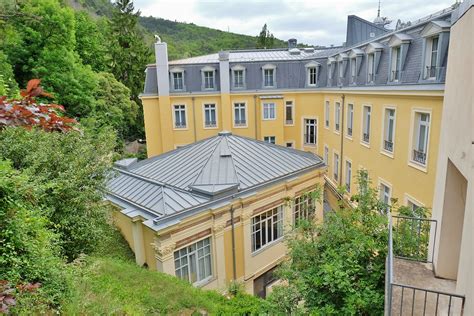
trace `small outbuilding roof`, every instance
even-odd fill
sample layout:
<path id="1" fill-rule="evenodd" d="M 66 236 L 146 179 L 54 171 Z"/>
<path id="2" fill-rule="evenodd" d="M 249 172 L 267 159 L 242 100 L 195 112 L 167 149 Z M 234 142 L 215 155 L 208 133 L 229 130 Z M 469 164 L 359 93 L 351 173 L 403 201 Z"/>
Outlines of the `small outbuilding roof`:
<path id="1" fill-rule="evenodd" d="M 195 211 L 209 209 L 239 196 L 248 194 L 255 189 L 289 179 L 299 175 L 324 166 L 322 159 L 313 153 L 301 151 L 231 134 L 230 132 L 220 132 L 218 135 L 139 162 L 129 161 L 120 161 L 115 164 L 116 175 L 107 183 L 107 198 L 127 211 L 123 214 L 141 215 L 145 219 L 152 220 L 151 227 L 167 218 L 174 218 L 191 210 Z"/>

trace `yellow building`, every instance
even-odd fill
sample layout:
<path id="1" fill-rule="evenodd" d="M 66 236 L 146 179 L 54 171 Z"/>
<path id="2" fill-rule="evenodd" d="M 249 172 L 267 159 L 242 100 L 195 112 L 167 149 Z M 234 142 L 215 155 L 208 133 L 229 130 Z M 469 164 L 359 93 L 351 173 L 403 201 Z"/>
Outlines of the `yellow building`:
<path id="1" fill-rule="evenodd" d="M 367 169 L 374 185 L 380 188 L 380 197 L 388 203 L 395 197 L 401 205 L 413 207 L 424 206 L 428 208 L 432 206 L 442 110 L 451 14 L 453 7 L 406 25 L 399 25 L 395 31 L 389 31 L 377 24 L 352 16 L 348 18 L 347 46 L 326 48 L 297 48 L 296 40 L 290 40 L 288 49 L 225 51 L 213 54 L 168 62 L 166 43 L 155 43 L 156 64 L 148 65 L 144 92 L 141 97 L 143 102 L 148 155 L 151 157 L 212 136 L 223 130 L 239 135 L 315 153 L 324 159 L 329 167 L 326 183 L 331 192 L 344 185 L 349 196 L 357 189 L 355 176 L 360 168 Z M 327 202 L 334 207 L 334 200 L 327 196 Z"/>
<path id="2" fill-rule="evenodd" d="M 115 224 L 119 228 L 135 254 L 137 264 L 182 278 L 197 286 L 225 291 L 232 280 L 243 283 L 247 292 L 265 297 L 275 280 L 272 274 L 273 270 L 286 256 L 286 248 L 283 238 L 301 219 L 323 220 L 323 205 L 310 194 L 323 186 L 326 167 L 322 160 L 314 154 L 234 135 L 229 132 L 220 132 L 218 135 L 140 162 L 135 159 L 127 159 L 116 162 L 117 176 L 108 183 L 107 199 L 119 208 L 114 212 Z"/>

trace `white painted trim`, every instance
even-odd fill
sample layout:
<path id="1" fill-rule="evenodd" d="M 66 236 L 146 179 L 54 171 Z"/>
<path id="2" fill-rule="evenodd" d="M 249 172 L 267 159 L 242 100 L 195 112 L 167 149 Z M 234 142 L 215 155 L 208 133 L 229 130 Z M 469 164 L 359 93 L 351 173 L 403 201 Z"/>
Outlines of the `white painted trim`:
<path id="1" fill-rule="evenodd" d="M 394 159 L 395 150 L 396 142 L 396 134 L 397 112 L 397 106 L 395 105 L 384 105 L 383 108 L 382 126 L 380 148 L 380 152 L 385 155 L 393 159 Z M 395 111 L 394 115 L 393 136 L 393 147 L 392 152 L 387 151 L 384 147 L 385 135 L 385 129 L 387 126 L 386 115 L 386 111 L 390 109 L 392 109 Z"/>
<path id="2" fill-rule="evenodd" d="M 404 196 L 404 205 L 407 206 L 408 206 L 408 201 L 410 201 L 415 204 L 420 206 L 421 207 L 425 207 L 424 203 L 421 202 L 417 199 L 407 193 L 405 193 Z"/>
<path id="3" fill-rule="evenodd" d="M 274 102 L 261 102 L 261 115 L 262 121 L 272 121 L 277 119 L 277 104 Z M 265 118 L 264 113 L 264 105 L 267 104 L 272 104 L 274 105 L 274 109 L 275 117 L 273 118 Z"/>
<path id="4" fill-rule="evenodd" d="M 324 128 L 328 130 L 330 129 L 330 121 L 331 103 L 329 99 L 325 99 L 324 104 Z M 326 116 L 328 119 L 328 123 L 326 126 Z M 328 107 L 326 106 L 327 104 L 328 106 Z"/>
<path id="5" fill-rule="evenodd" d="M 334 103 L 334 130 L 333 130 L 336 134 L 340 135 L 342 125 L 341 123 L 342 109 L 341 100 L 335 100 Z M 338 122 L 336 120 L 336 116 L 337 104 L 339 104 L 339 117 Z M 339 130 L 336 129 L 337 124 L 335 123 L 337 122 L 339 126 Z"/>
<path id="6" fill-rule="evenodd" d="M 339 180 L 341 179 L 341 175 L 339 174 L 340 170 L 341 159 L 339 151 L 338 151 L 335 149 L 333 149 L 332 159 L 333 161 L 332 168 L 332 173 L 330 176 L 331 179 L 337 184 L 336 187 L 339 186 Z M 335 172 L 334 171 L 335 166 L 337 171 L 338 179 L 335 179 L 334 176 Z M 336 166 L 335 161 L 335 155 L 339 156 L 338 157 L 338 165 Z"/>
<path id="7" fill-rule="evenodd" d="M 296 149 L 296 142 L 293 140 L 287 140 L 284 142 L 285 144 L 285 147 L 289 148 Z M 292 147 L 290 147 L 286 146 L 287 144 L 291 143 L 292 145 Z"/>
<path id="8" fill-rule="evenodd" d="M 372 132 L 371 132 L 373 124 L 372 108 L 372 104 L 362 104 L 361 107 L 361 120 L 360 139 L 360 144 L 368 148 L 370 148 L 370 143 L 372 136 Z M 364 120 L 364 107 L 369 107 L 370 109 L 370 114 L 371 120 L 370 118 L 369 135 L 369 142 L 365 142 L 363 139 L 365 121 Z"/>
<path id="9" fill-rule="evenodd" d="M 295 99 L 293 98 L 287 98 L 289 99 L 284 99 L 284 121 L 283 119 L 284 126 L 294 126 L 295 124 Z M 286 102 L 292 102 L 292 113 L 293 123 L 291 124 L 287 124 L 286 121 L 286 106 L 287 106 Z"/>
<path id="10" fill-rule="evenodd" d="M 349 162 L 351 166 L 351 178 L 349 182 L 350 186 L 350 190 L 346 191 L 350 194 L 352 194 L 353 188 L 354 190 L 353 183 L 354 174 L 353 171 L 353 163 L 351 159 L 346 156 L 345 155 L 343 168 L 344 174 L 344 178 L 343 185 L 346 185 L 347 183 L 347 162 Z"/>
<path id="11" fill-rule="evenodd" d="M 354 131 L 354 127 L 355 109 L 355 102 L 354 102 L 351 100 L 347 102 L 347 104 L 345 116 L 345 131 L 343 131 L 346 139 L 353 141 Z M 349 119 L 349 105 L 352 105 L 352 135 L 348 135 L 347 131 L 349 124 L 348 125 Z"/>
<path id="12" fill-rule="evenodd" d="M 219 127 L 219 120 L 218 107 L 216 103 L 210 102 L 203 102 L 202 105 L 202 109 L 203 129 L 208 130 L 214 129 L 218 129 Z M 216 121 L 216 126 L 211 126 L 207 127 L 205 123 L 205 105 L 214 105 L 215 109 Z"/>
<path id="13" fill-rule="evenodd" d="M 178 131 L 182 131 L 189 130 L 189 127 L 190 123 L 188 119 L 188 108 L 187 103 L 183 102 L 181 103 L 174 103 L 171 105 L 172 117 L 172 122 L 173 130 Z M 175 113 L 175 106 L 179 106 L 180 105 L 184 105 L 185 114 L 186 126 L 185 128 L 176 128 L 175 124 L 176 120 Z"/>
<path id="14" fill-rule="evenodd" d="M 301 134 L 303 136 L 301 137 L 302 141 L 302 149 L 304 150 L 305 147 L 314 149 L 315 147 L 316 149 L 318 148 L 319 140 L 319 117 L 317 116 L 302 116 L 301 118 L 302 126 L 301 124 L 302 128 Z M 312 119 L 316 120 L 316 143 L 314 144 L 305 144 L 305 140 L 304 136 L 306 128 L 305 121 L 307 119 Z"/>
<path id="15" fill-rule="evenodd" d="M 381 190 L 381 184 L 382 184 L 390 189 L 389 199 L 389 203 L 387 204 L 392 205 L 391 200 L 393 197 L 393 187 L 391 183 L 380 177 L 378 177 L 378 196 L 380 200 L 381 198 L 381 193 L 380 188 Z"/>
<path id="16" fill-rule="evenodd" d="M 249 119 L 247 102 L 246 101 L 242 101 L 234 100 L 232 103 L 232 120 L 233 128 L 248 128 L 248 123 Z M 246 124 L 245 125 L 237 126 L 235 124 L 235 104 L 244 104 L 245 114 L 245 120 Z"/>
<path id="17" fill-rule="evenodd" d="M 433 117 L 431 108 L 417 107 L 413 107 L 411 110 L 410 129 L 409 138 L 408 161 L 409 166 L 421 171 L 427 173 L 428 168 L 429 156 L 430 142 L 430 138 Z M 415 162 L 412 158 L 412 154 L 414 147 L 413 141 L 415 136 L 415 121 L 416 113 L 425 113 L 430 115 L 429 125 L 428 130 L 428 136 L 426 142 L 427 142 L 426 157 L 426 161 L 425 165 L 419 164 L 421 163 Z"/>

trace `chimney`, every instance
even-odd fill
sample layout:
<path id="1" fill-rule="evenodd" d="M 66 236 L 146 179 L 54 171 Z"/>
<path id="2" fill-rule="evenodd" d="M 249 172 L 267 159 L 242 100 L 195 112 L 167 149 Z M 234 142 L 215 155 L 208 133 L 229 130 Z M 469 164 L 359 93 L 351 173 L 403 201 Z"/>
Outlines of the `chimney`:
<path id="1" fill-rule="evenodd" d="M 296 48 L 297 46 L 297 39 L 293 38 L 292 38 L 288 40 L 288 47 L 289 49 Z"/>
<path id="2" fill-rule="evenodd" d="M 156 66 L 157 76 L 158 94 L 161 96 L 168 96 L 170 88 L 169 83 L 169 73 L 168 58 L 167 45 L 165 42 L 161 42 L 161 38 L 160 40 L 158 36 L 158 40 L 155 44 L 155 50 Z"/>
<path id="3" fill-rule="evenodd" d="M 220 89 L 221 93 L 229 93 L 230 91 L 230 79 L 229 72 L 230 74 L 229 56 L 229 52 L 227 51 L 220 51 L 218 55 L 219 55 L 219 65 L 220 85 Z"/>

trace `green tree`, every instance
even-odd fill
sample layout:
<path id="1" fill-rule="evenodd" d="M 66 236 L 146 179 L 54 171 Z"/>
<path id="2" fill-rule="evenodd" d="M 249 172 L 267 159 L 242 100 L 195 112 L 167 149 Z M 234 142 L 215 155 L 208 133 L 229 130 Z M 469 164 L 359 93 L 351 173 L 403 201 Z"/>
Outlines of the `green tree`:
<path id="1" fill-rule="evenodd" d="M 359 185 L 360 191 L 358 195 L 359 205 L 354 210 L 342 207 L 326 214 L 323 223 L 305 222 L 297 227 L 287 240 L 289 249 L 289 260 L 282 265 L 279 274 L 287 285 L 279 287 L 272 294 L 270 299 L 279 309 L 283 313 L 312 313 L 318 315 L 379 315 L 383 313 L 385 260 L 387 252 L 387 219 L 383 211 L 386 206 L 377 199 L 376 191 L 368 187 L 367 173 L 363 171 L 359 178 Z"/>
<path id="2" fill-rule="evenodd" d="M 270 32 L 267 27 L 267 24 L 265 23 L 261 31 L 257 37 L 257 41 L 256 46 L 258 48 L 273 48 L 275 40 L 274 36 Z"/>
<path id="3" fill-rule="evenodd" d="M 84 130 L 80 132 L 71 131 L 66 133 L 52 132 L 47 132 L 37 129 L 28 130 L 18 127 L 7 127 L 0 132 L 0 159 L 9 159 L 15 169 L 20 170 L 30 178 L 31 185 L 38 190 L 38 203 L 47 211 L 45 215 L 51 223 L 50 227 L 59 237 L 59 244 L 63 253 L 70 261 L 82 253 L 90 253 L 96 246 L 102 235 L 102 228 L 105 222 L 105 214 L 103 206 L 103 192 L 113 158 L 112 153 L 115 143 L 115 135 L 107 130 Z"/>

